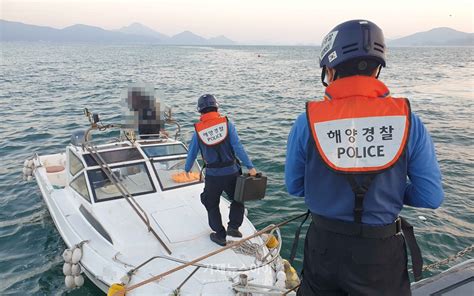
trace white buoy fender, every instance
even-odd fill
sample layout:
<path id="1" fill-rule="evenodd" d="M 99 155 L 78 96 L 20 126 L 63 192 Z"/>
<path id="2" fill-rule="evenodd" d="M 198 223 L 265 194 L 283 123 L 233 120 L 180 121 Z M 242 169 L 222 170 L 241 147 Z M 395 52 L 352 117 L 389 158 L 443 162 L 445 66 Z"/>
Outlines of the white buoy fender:
<path id="1" fill-rule="evenodd" d="M 76 276 L 74 278 L 74 282 L 77 287 L 81 287 L 84 283 L 84 277 L 81 275 Z"/>
<path id="2" fill-rule="evenodd" d="M 28 163 L 28 165 L 27 166 L 32 169 L 33 169 L 34 163 L 34 161 L 33 160 L 29 160 Z"/>
<path id="3" fill-rule="evenodd" d="M 71 269 L 71 274 L 75 276 L 76 276 L 80 275 L 81 271 L 81 268 L 79 264 L 72 264 Z"/>
<path id="4" fill-rule="evenodd" d="M 31 181 L 33 178 L 30 174 L 27 178 L 27 181 Z"/>
<path id="5" fill-rule="evenodd" d="M 72 266 L 71 264 L 66 262 L 66 263 L 63 264 L 63 274 L 66 276 L 72 275 Z"/>
<path id="6" fill-rule="evenodd" d="M 286 281 L 282 281 L 278 280 L 275 284 L 275 286 L 281 289 L 284 289 L 286 285 L 285 282 Z"/>
<path id="7" fill-rule="evenodd" d="M 65 277 L 65 284 L 68 289 L 71 289 L 75 287 L 75 281 L 74 276 L 69 275 Z"/>
<path id="8" fill-rule="evenodd" d="M 280 260 L 278 260 L 275 265 L 276 272 L 277 271 L 284 271 L 284 265 L 282 261 Z"/>
<path id="9" fill-rule="evenodd" d="M 65 249 L 62 255 L 62 256 L 65 262 L 70 263 L 71 263 L 72 257 L 72 251 L 69 249 Z"/>
<path id="10" fill-rule="evenodd" d="M 278 271 L 276 275 L 277 281 L 285 281 L 286 279 L 286 275 L 284 271 Z"/>
<path id="11" fill-rule="evenodd" d="M 24 167 L 28 167 L 29 161 L 27 158 L 24 162 Z"/>
<path id="12" fill-rule="evenodd" d="M 81 248 L 75 248 L 73 251 L 72 255 L 72 259 L 71 262 L 75 264 L 76 264 L 81 260 L 82 256 L 82 252 Z"/>

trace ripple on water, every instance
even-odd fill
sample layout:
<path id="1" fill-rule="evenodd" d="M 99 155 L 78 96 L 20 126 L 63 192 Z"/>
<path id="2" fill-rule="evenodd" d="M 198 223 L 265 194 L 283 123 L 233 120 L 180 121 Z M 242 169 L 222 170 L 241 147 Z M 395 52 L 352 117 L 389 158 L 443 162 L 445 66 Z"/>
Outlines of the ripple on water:
<path id="1" fill-rule="evenodd" d="M 140 46 L 30 43 L 24 44 L 2 44 L 2 71 L 8 74 L 2 82 L 2 93 L 0 97 L 0 112 L 3 122 L 0 128 L 4 141 L 0 141 L 0 193 L 0 294 L 22 294 L 26 291 L 40 295 L 65 294 L 60 259 L 64 245 L 51 220 L 35 184 L 22 182 L 20 173 L 23 161 L 34 153 L 55 153 L 63 150 L 74 130 L 87 128 L 82 111 L 84 107 L 101 114 L 104 121 L 118 120 L 122 93 L 130 83 L 144 82 L 158 87 L 160 95 L 175 112 L 175 117 L 182 123 L 183 133 L 189 139 L 198 115 L 195 110 L 196 98 L 203 93 L 210 92 L 216 94 L 221 104 L 221 111 L 233 121 L 245 146 L 257 168 L 269 176 L 268 196 L 263 200 L 248 204 L 250 218 L 257 228 L 286 219 L 305 211 L 303 199 L 290 197 L 285 190 L 283 174 L 287 136 L 296 117 L 304 111 L 306 100 L 320 99 L 323 93 L 316 61 L 319 49 L 311 47 L 237 47 L 215 48 L 159 46 Z M 416 49 L 395 48 L 390 51 L 390 62 L 381 75 L 394 95 L 410 97 L 412 110 L 418 114 L 430 132 L 435 143 L 445 186 L 446 199 L 440 210 L 405 208 L 402 213 L 417 227 L 417 235 L 427 264 L 452 255 L 473 242 L 474 200 L 472 192 L 474 155 L 473 150 L 474 136 L 471 127 L 474 102 L 472 90 L 474 62 L 472 58 L 473 48 L 438 48 Z M 281 229 L 284 240 L 283 255 L 287 257 L 298 222 Z M 97 295 L 101 292 L 87 280 L 85 287 L 66 293 L 72 295 Z M 303 245 L 301 241 L 295 267 L 300 268 Z M 427 216 L 427 221 L 420 221 L 419 215 Z M 456 67 L 456 76 L 451 72 Z"/>

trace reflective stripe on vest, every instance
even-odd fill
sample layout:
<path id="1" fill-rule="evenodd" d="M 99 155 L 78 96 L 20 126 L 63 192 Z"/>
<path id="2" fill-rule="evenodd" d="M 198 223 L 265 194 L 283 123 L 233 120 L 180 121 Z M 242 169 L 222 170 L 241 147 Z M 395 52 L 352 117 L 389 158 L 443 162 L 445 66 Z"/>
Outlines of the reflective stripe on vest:
<path id="1" fill-rule="evenodd" d="M 216 112 L 212 112 L 203 115 L 201 119 L 205 119 L 206 115 L 211 115 L 209 119 L 201 121 L 195 124 L 195 129 L 198 137 L 204 145 L 209 146 L 214 146 L 219 144 L 223 142 L 227 138 L 228 134 L 228 123 L 227 117 L 221 116 Z"/>
<path id="2" fill-rule="evenodd" d="M 306 108 L 308 122 L 316 147 L 324 162 L 328 167 L 338 172 L 349 173 L 368 173 L 379 172 L 389 168 L 397 162 L 406 147 L 410 126 L 410 107 L 407 99 L 390 97 L 380 98 L 356 96 L 332 100 L 327 100 L 315 102 L 308 102 Z"/>

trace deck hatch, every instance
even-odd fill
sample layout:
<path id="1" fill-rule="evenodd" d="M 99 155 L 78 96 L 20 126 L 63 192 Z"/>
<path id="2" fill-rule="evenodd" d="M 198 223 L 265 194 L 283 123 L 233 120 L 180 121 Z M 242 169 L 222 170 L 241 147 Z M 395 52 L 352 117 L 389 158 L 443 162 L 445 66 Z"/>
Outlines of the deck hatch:
<path id="1" fill-rule="evenodd" d="M 168 239 L 170 243 L 176 243 L 193 240 L 203 235 L 207 235 L 209 231 L 206 221 L 202 219 L 202 216 L 197 213 L 189 205 L 184 205 L 159 211 L 152 213 L 151 215 L 157 226 L 161 229 Z M 188 227 L 178 226 L 180 220 L 187 221 Z"/>

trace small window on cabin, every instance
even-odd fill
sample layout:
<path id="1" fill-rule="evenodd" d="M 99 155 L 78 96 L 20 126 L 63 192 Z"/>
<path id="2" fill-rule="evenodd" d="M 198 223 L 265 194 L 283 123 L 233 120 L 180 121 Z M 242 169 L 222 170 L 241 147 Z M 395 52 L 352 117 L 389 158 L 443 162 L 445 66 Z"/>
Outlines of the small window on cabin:
<path id="1" fill-rule="evenodd" d="M 116 178 L 127 190 L 133 196 L 151 193 L 156 191 L 152 183 L 152 181 L 144 162 L 136 164 L 132 164 L 113 167 L 111 169 Z M 88 171 L 89 181 L 95 197 L 95 201 L 102 201 L 119 198 L 122 198 L 122 194 L 117 187 L 101 169 L 97 169 Z"/>
<path id="2" fill-rule="evenodd" d="M 163 191 L 164 190 L 186 186 L 202 182 L 200 179 L 200 172 L 199 167 L 195 161 L 188 175 L 184 171 L 186 160 L 186 158 L 177 158 L 175 159 L 169 159 L 163 160 L 153 161 L 153 165 L 158 176 L 159 181 Z"/>
<path id="3" fill-rule="evenodd" d="M 69 170 L 70 174 L 74 176 L 75 175 L 84 168 L 84 167 L 81 161 L 73 152 L 69 151 Z"/>
<path id="4" fill-rule="evenodd" d="M 99 152 L 99 156 L 108 164 L 123 162 L 128 161 L 144 159 L 142 155 L 137 148 L 131 148 L 129 149 L 123 149 L 101 152 Z M 83 156 L 87 166 L 96 166 L 98 165 L 94 158 L 89 154 L 84 154 Z"/>
<path id="5" fill-rule="evenodd" d="M 174 155 L 187 154 L 187 150 L 186 149 L 183 145 L 179 144 L 175 144 L 171 145 L 164 145 L 148 146 L 146 147 L 142 146 L 142 149 L 144 152 L 149 158 Z"/>
<path id="6" fill-rule="evenodd" d="M 70 187 L 72 188 L 80 195 L 89 202 L 91 202 L 90 196 L 88 191 L 86 179 L 83 171 L 77 178 L 76 178 L 70 182 Z"/>

